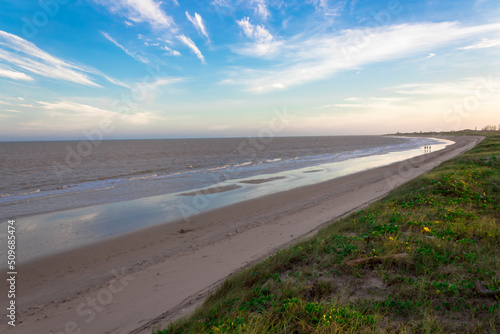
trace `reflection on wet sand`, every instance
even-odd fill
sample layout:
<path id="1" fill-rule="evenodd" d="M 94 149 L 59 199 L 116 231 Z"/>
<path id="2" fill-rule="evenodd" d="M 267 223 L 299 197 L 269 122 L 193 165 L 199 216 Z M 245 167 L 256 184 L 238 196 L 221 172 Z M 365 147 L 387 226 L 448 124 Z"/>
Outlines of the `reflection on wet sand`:
<path id="1" fill-rule="evenodd" d="M 182 193 L 177 196 L 187 196 L 206 195 L 220 193 L 242 188 L 241 186 L 237 185 L 228 185 L 226 186 L 221 186 L 203 189 L 193 192 Z"/>

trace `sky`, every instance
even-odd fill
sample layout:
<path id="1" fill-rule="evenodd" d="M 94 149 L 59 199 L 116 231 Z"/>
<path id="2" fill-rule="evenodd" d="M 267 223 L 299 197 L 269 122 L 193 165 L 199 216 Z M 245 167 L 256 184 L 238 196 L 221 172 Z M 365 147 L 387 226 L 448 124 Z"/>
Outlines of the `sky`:
<path id="1" fill-rule="evenodd" d="M 162 0 L 0 0 L 0 141 L 110 139 L 301 136 L 322 135 L 356 135 L 424 131 L 446 131 L 500 124 L 500 4 L 499 0 L 387 1 L 343 0 L 210 0 L 204 1 Z"/>

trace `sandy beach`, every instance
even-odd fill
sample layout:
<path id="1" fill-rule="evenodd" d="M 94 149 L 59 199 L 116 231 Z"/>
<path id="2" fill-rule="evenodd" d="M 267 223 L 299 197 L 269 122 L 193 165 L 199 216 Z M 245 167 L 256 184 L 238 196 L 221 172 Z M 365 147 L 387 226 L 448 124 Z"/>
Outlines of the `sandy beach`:
<path id="1" fill-rule="evenodd" d="M 15 327 L 6 326 L 3 321 L 0 331 L 10 333 L 146 333 L 194 310 L 214 288 L 232 273 L 254 261 L 265 257 L 293 241 L 313 233 L 330 221 L 346 215 L 382 197 L 395 188 L 475 146 L 482 137 L 456 137 L 446 138 L 456 143 L 438 152 L 430 153 L 405 161 L 334 179 L 328 181 L 238 203 L 195 216 L 188 222 L 180 221 L 146 229 L 28 263 L 18 268 L 16 305 L 18 313 Z M 6 295 L 1 295 L 0 304 L 7 305 Z M 5 308 L 2 306 L 2 316 L 5 320 Z"/>

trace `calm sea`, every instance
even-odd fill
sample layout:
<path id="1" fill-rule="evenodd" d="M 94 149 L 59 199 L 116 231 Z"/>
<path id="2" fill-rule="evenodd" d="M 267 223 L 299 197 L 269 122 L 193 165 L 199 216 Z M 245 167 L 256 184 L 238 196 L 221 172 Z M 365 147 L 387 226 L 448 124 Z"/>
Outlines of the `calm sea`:
<path id="1" fill-rule="evenodd" d="M 413 149 L 434 142 L 424 138 L 403 138 L 376 136 L 341 136 L 335 137 L 302 137 L 206 139 L 130 140 L 93 142 L 88 141 L 32 142 L 0 142 L 0 207 L 4 218 L 57 210 L 188 191 L 203 188 L 230 179 L 239 179 L 264 174 L 270 174 L 359 157 Z M 76 195 L 80 195 L 77 201 L 70 201 Z M 40 205 L 44 201 L 49 205 Z"/>

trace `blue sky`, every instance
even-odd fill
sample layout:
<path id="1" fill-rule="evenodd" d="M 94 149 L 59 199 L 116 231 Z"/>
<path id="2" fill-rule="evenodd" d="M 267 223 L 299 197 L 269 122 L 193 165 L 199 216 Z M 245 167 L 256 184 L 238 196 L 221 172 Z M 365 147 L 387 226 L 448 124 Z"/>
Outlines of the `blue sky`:
<path id="1" fill-rule="evenodd" d="M 500 124 L 500 4 L 497 0 L 457 1 L 407 1 L 320 0 L 298 1 L 270 0 L 215 0 L 211 1 L 155 0 L 51 0 L 29 1 L 3 0 L 0 4 L 0 140 L 39 140 L 84 139 L 86 133 L 101 133 L 103 139 L 203 137 L 381 134 L 402 131 L 434 131 L 481 127 L 490 124 Z"/>

